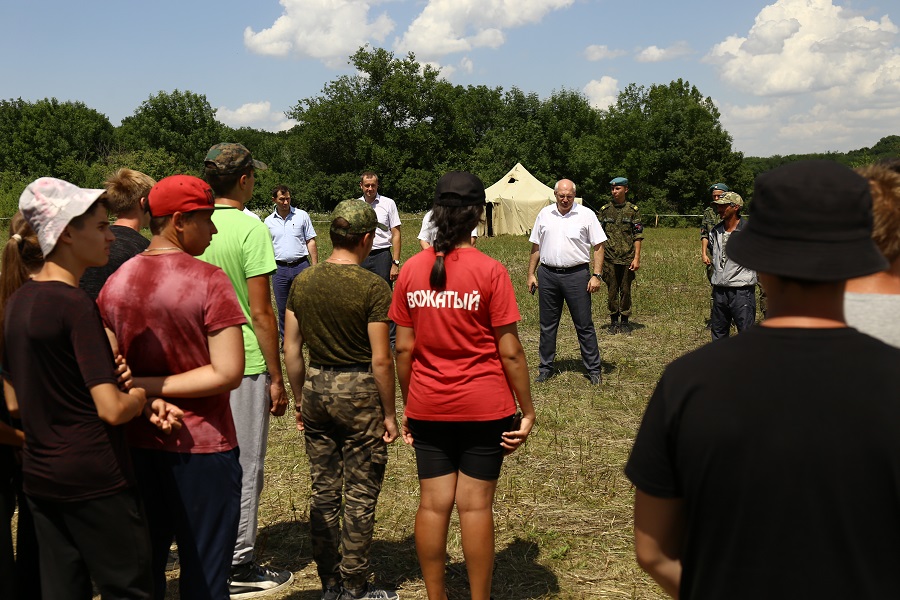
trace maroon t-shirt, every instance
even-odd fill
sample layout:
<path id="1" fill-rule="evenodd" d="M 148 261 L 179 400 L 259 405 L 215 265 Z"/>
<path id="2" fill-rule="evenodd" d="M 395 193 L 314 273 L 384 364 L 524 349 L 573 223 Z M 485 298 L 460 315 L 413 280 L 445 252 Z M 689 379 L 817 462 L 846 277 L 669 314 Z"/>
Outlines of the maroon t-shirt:
<path id="1" fill-rule="evenodd" d="M 61 501 L 83 500 L 111 495 L 133 484 L 134 478 L 123 427 L 109 425 L 100 419 L 90 392 L 90 387 L 105 383 L 116 383 L 114 359 L 96 305 L 83 290 L 55 281 L 42 282 L 28 281 L 10 297 L 5 310 L 5 347 L 2 372 L 15 388 L 26 438 L 23 460 L 24 491 L 30 496 Z"/>
<path id="2" fill-rule="evenodd" d="M 181 373 L 211 364 L 207 336 L 229 326 L 241 326 L 246 320 L 229 279 L 220 268 L 198 260 L 185 253 L 172 253 L 152 256 L 141 254 L 128 261 L 108 279 L 97 300 L 104 322 L 116 335 L 119 347 L 135 377 L 162 376 Z M 200 454 L 229 451 L 238 445 L 229 401 L 230 393 L 224 392 L 204 397 L 167 399 L 184 410 L 183 428 L 168 435 L 162 434 L 144 418 L 128 424 L 129 445 L 141 448 Z"/>

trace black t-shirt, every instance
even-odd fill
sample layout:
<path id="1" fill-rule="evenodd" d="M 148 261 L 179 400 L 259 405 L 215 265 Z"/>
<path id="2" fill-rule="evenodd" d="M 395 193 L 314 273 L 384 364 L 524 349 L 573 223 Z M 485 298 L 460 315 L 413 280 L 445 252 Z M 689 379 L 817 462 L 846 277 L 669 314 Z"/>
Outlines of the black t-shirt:
<path id="1" fill-rule="evenodd" d="M 79 283 L 79 287 L 85 290 L 92 299 L 96 300 L 102 288 L 109 276 L 113 273 L 126 261 L 145 250 L 149 245 L 150 241 L 138 232 L 128 227 L 116 225 L 112 225 L 110 229 L 114 234 L 116 238 L 111 244 L 110 249 L 109 261 L 103 267 L 93 267 L 86 269 Z"/>
<path id="2" fill-rule="evenodd" d="M 681 587 L 681 598 L 900 598 L 900 362 L 900 351 L 852 329 L 778 329 L 758 326 L 736 337 L 717 341 L 674 361 L 665 371 L 649 403 L 624 472 L 638 489 L 654 497 L 683 498 L 687 523 Z M 710 364 L 718 373 L 710 378 Z"/>
<path id="3" fill-rule="evenodd" d="M 110 426 L 100 419 L 89 390 L 92 386 L 103 383 L 116 383 L 114 360 L 97 307 L 84 291 L 61 282 L 41 282 L 29 281 L 13 294 L 7 303 L 5 314 L 5 347 L 3 359 L 3 374 L 15 388 L 26 439 L 23 458 L 23 481 L 26 495 L 55 500 L 83 500 L 113 494 L 133 484 L 133 474 L 122 427 Z"/>

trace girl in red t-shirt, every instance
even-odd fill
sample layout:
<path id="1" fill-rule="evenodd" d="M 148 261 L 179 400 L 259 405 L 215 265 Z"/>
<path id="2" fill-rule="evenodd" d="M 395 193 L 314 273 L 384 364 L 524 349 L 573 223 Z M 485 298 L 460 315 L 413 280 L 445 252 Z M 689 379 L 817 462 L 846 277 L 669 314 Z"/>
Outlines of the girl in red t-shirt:
<path id="1" fill-rule="evenodd" d="M 397 325 L 396 352 L 398 377 L 406 406 L 403 422 L 403 439 L 415 447 L 421 494 L 415 528 L 416 546 L 429 600 L 447 600 L 444 584 L 447 534 L 454 503 L 458 510 L 472 600 L 489 600 L 494 557 L 494 530 L 492 505 L 503 457 L 523 444 L 535 421 L 526 361 L 516 328 L 520 318 L 508 272 L 503 265 L 472 247 L 469 235 L 483 217 L 485 200 L 484 186 L 476 176 L 463 172 L 449 172 L 438 181 L 432 218 L 437 231 L 433 246 L 407 261 L 394 290 L 390 316 Z M 521 422 L 515 424 L 516 401 L 522 413 Z"/>

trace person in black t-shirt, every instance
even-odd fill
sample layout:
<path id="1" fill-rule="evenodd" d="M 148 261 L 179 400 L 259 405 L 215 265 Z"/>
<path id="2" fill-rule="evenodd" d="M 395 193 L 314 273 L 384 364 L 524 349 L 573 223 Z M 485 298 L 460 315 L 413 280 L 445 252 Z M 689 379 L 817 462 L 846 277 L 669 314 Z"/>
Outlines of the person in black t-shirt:
<path id="1" fill-rule="evenodd" d="M 131 169 L 121 168 L 103 183 L 106 190 L 105 198 L 111 212 L 118 217 L 109 229 L 115 237 L 110 247 L 109 260 L 104 266 L 87 268 L 79 283 L 79 287 L 85 290 L 95 301 L 107 279 L 126 261 L 145 250 L 149 245 L 149 240 L 139 232 L 149 225 L 150 213 L 148 209 L 147 198 L 150 190 L 157 181 L 143 173 Z"/>
<path id="2" fill-rule="evenodd" d="M 842 165 L 828 161 L 802 161 L 775 169 L 757 177 L 749 223 L 729 240 L 728 255 L 739 264 L 757 271 L 768 294 L 768 315 L 762 325 L 733 338 L 718 340 L 673 362 L 666 369 L 648 405 L 624 472 L 637 487 L 634 513 L 637 562 L 672 596 L 683 598 L 900 598 L 900 379 L 897 375 L 900 351 L 846 326 L 842 312 L 845 280 L 883 270 L 888 265 L 872 241 L 872 202 L 867 181 Z M 712 381 L 706 374 L 711 360 L 733 374 L 730 379 Z"/>

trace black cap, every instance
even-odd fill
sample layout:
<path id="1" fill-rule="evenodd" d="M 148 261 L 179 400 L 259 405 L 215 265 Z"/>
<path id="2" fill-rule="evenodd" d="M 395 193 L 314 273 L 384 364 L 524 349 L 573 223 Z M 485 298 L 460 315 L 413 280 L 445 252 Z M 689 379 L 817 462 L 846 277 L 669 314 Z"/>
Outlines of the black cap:
<path id="1" fill-rule="evenodd" d="M 478 177 L 470 173 L 461 171 L 451 171 L 442 176 L 437 184 L 434 199 L 434 205 L 455 207 L 481 205 L 485 204 L 485 192 L 483 183 Z"/>

